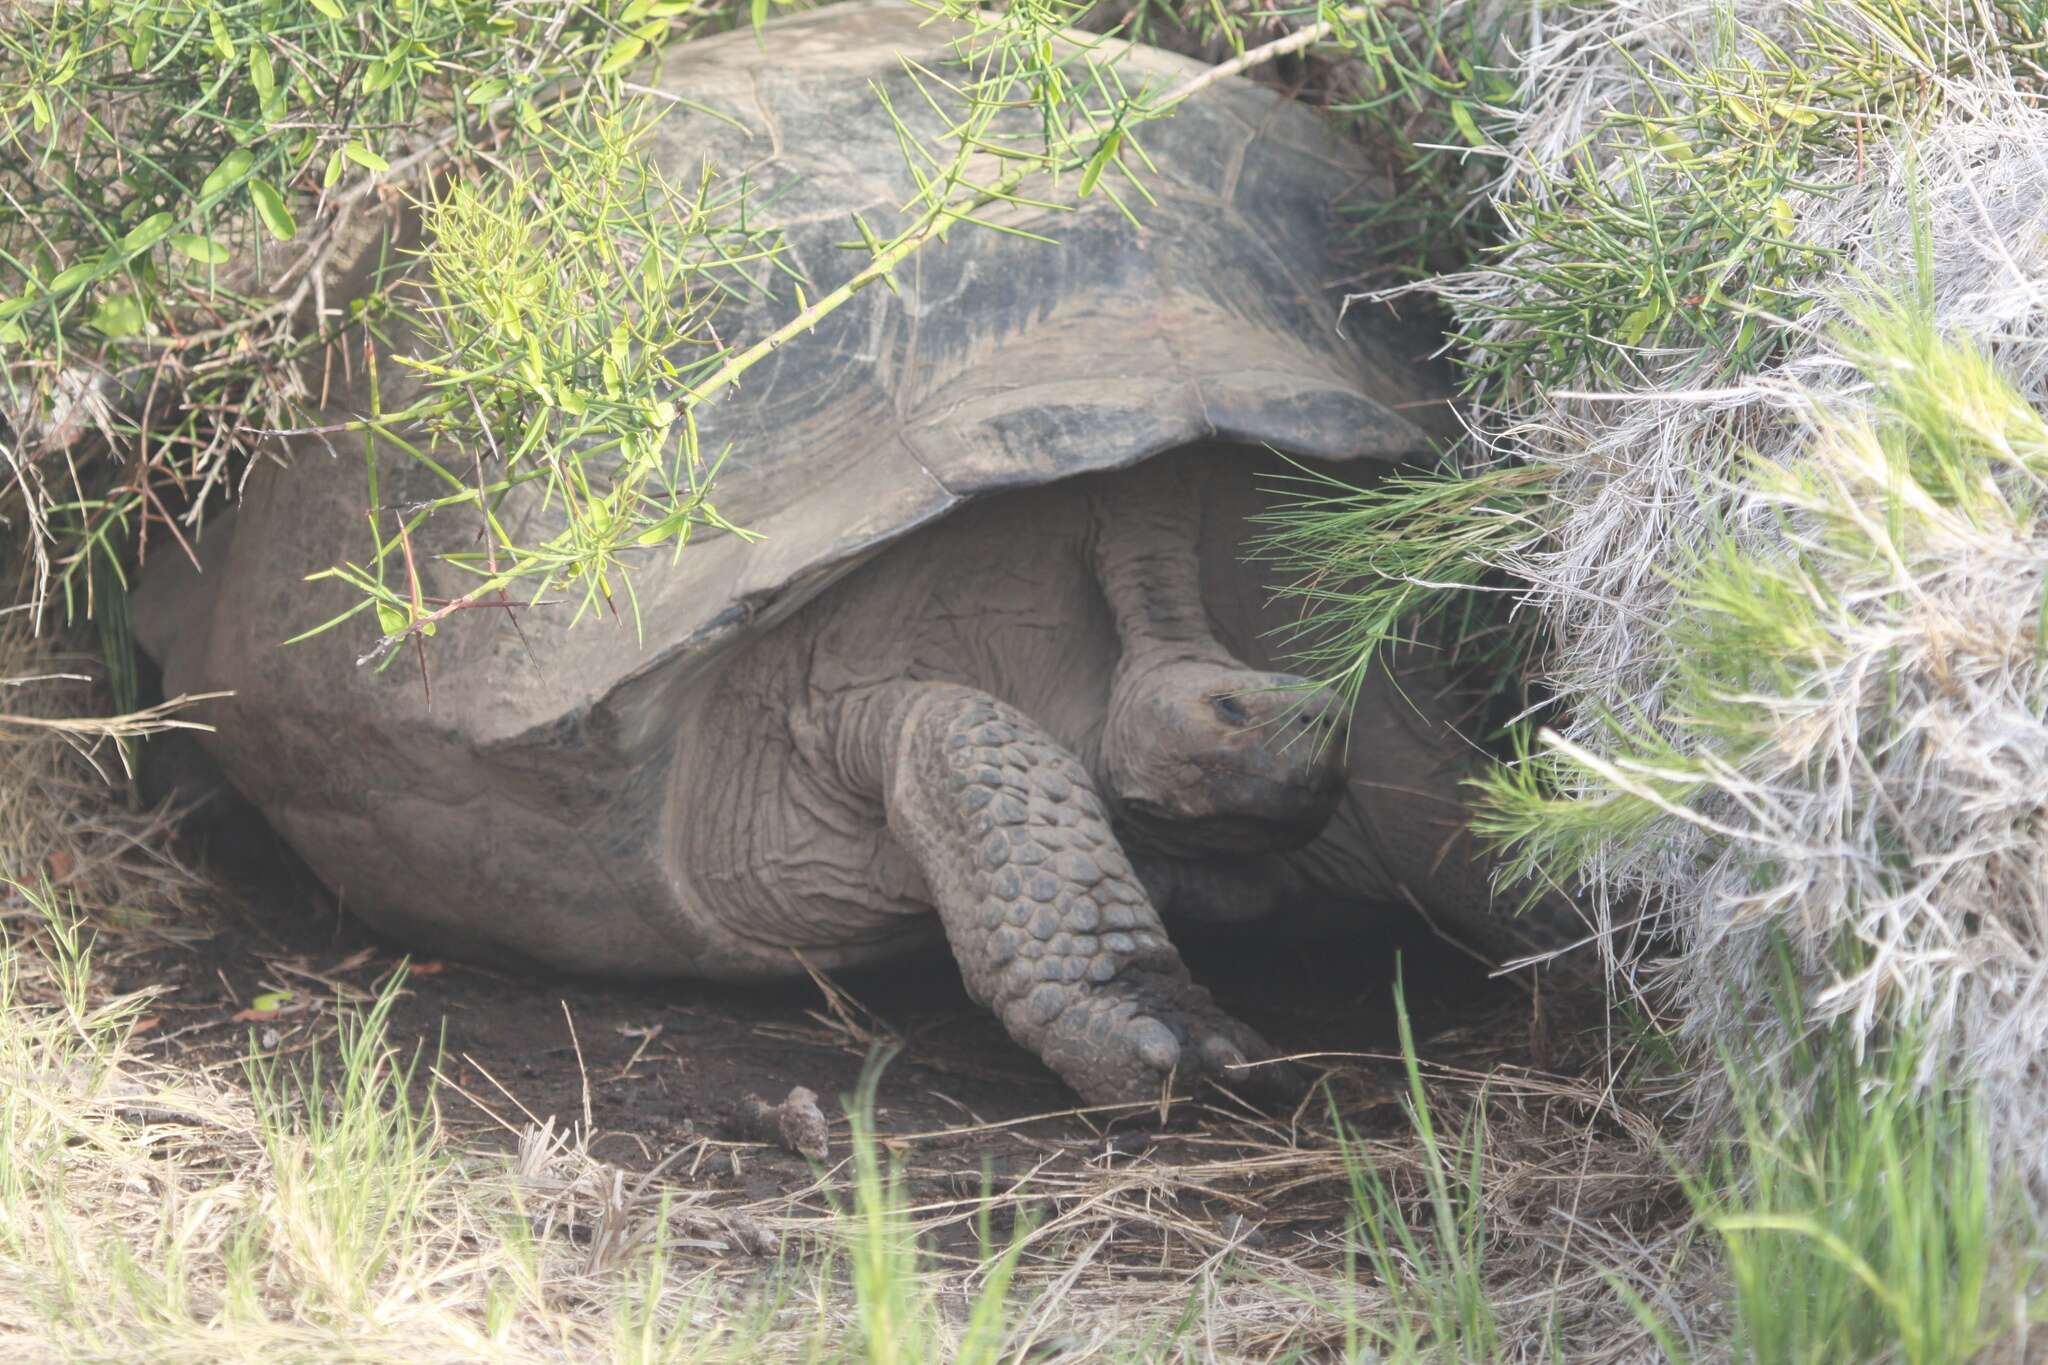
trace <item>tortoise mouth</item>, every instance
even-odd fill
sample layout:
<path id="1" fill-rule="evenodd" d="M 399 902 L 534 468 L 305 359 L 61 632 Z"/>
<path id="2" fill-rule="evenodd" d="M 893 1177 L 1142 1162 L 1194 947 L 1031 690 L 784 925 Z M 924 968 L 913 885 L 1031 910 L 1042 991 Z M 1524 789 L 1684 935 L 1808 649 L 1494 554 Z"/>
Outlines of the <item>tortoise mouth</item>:
<path id="1" fill-rule="evenodd" d="M 1308 845 L 1323 831 L 1344 796 L 1342 774 L 1332 773 L 1333 780 L 1312 785 L 1287 785 L 1244 778 L 1236 785 L 1257 785 L 1259 801 L 1229 802 L 1223 810 L 1198 814 L 1179 813 L 1160 803 L 1139 798 L 1123 801 L 1121 815 L 1142 842 L 1163 852 L 1194 854 L 1209 852 L 1244 853 L 1289 852 Z"/>

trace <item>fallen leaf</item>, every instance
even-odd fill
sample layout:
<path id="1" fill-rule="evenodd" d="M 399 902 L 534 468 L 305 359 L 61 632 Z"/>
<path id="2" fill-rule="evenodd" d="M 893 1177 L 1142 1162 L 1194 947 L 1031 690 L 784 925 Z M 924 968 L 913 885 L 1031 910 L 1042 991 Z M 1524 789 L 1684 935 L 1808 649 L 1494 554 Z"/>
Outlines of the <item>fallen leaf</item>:
<path id="1" fill-rule="evenodd" d="M 252 1000 L 249 1007 L 237 1012 L 230 1017 L 233 1022 L 263 1022 L 275 1019 L 289 1008 L 296 994 L 289 990 L 276 990 L 259 995 Z"/>
<path id="2" fill-rule="evenodd" d="M 50 854 L 47 861 L 50 878 L 54 882 L 62 882 L 68 879 L 74 869 L 75 863 L 72 855 L 68 850 L 58 849 Z"/>
<path id="3" fill-rule="evenodd" d="M 158 1016 L 149 1016 L 137 1021 L 132 1030 L 132 1034 L 139 1034 L 151 1031 L 159 1027 L 163 1020 Z"/>
<path id="4" fill-rule="evenodd" d="M 440 960 L 428 960 L 430 961 L 412 963 L 409 968 L 409 974 L 416 976 L 431 976 L 440 974 L 446 970 L 446 963 Z"/>

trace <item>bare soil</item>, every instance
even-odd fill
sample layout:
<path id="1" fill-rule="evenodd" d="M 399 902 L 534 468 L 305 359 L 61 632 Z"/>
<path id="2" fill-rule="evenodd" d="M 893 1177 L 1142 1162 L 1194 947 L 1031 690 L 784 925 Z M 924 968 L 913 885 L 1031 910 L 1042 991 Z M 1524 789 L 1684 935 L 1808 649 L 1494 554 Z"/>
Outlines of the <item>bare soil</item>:
<path id="1" fill-rule="evenodd" d="M 863 974 L 745 989 L 697 982 L 627 983 L 511 973 L 461 961 L 413 961 L 390 1021 L 391 1041 L 421 1054 L 420 1085 L 434 1072 L 441 1119 L 459 1143 L 509 1149 L 527 1124 L 589 1125 L 591 1154 L 630 1171 L 660 1166 L 709 1201 L 754 1208 L 819 1199 L 818 1171 L 803 1158 L 737 1130 L 734 1116 L 750 1093 L 777 1103 L 796 1085 L 813 1089 L 832 1128 L 832 1161 L 845 1156 L 845 1100 L 877 1048 L 894 1049 L 877 1089 L 876 1130 L 890 1150 L 910 1154 L 914 1199 L 970 1199 L 978 1189 L 1070 1169 L 1078 1179 L 1105 1162 L 1140 1157 L 1162 1169 L 1191 1170 L 1226 1153 L 1284 1152 L 1300 1141 L 1328 1149 L 1332 1103 L 1350 1130 L 1372 1137 L 1404 1129 L 1392 986 L 1398 957 L 1422 1056 L 1459 1072 L 1556 1073 L 1593 1054 L 1535 1004 L 1526 983 L 1497 980 L 1406 913 L 1360 905 L 1311 929 L 1281 923 L 1177 935 L 1192 969 L 1224 1005 L 1288 1053 L 1312 1054 L 1329 1084 L 1292 1113 L 1262 1113 L 1216 1091 L 1169 1110 L 1084 1111 L 1062 1084 L 967 997 L 952 962 L 938 953 Z M 134 934 L 103 942 L 99 960 L 119 989 L 155 992 L 145 1044 L 185 1063 L 234 1068 L 255 1049 L 302 1061 L 331 1040 L 336 1005 L 369 999 L 406 955 L 347 914 L 258 824 L 213 821 L 206 860 L 230 889 L 215 921 L 172 935 Z M 1194 1189 L 1176 1215 L 1228 1230 L 1232 1213 L 1314 1238 L 1333 1230 L 1342 1213 L 1341 1181 L 1289 1179 L 1281 1161 L 1270 1189 L 1251 1181 L 1229 1194 Z"/>

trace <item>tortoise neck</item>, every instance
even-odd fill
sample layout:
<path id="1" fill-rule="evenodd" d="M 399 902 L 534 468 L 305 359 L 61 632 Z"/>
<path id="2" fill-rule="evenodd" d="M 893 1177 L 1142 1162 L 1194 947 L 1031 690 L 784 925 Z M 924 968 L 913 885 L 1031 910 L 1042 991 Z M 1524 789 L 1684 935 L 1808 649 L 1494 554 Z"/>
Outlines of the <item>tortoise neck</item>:
<path id="1" fill-rule="evenodd" d="M 1106 479 L 1091 498 L 1093 562 L 1096 576 L 1114 618 L 1122 649 L 1119 674 L 1146 672 L 1158 666 L 1195 661 L 1232 664 L 1237 662 L 1215 637 L 1203 598 L 1197 549 L 1201 524 L 1200 493 L 1187 468 L 1175 468 L 1166 458 L 1159 458 Z"/>

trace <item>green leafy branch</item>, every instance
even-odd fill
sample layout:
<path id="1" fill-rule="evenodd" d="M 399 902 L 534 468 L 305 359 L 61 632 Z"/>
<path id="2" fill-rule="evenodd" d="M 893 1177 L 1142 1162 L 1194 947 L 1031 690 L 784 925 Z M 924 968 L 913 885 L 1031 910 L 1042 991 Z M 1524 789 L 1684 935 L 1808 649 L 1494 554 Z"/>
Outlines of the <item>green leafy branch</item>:
<path id="1" fill-rule="evenodd" d="M 1000 205 L 1058 209 L 1099 193 L 1134 217 L 1145 160 L 1138 130 L 1218 81 L 1324 36 L 1324 27 L 1289 35 L 1163 91 L 1126 86 L 1111 48 L 1085 41 L 1066 29 L 1077 8 L 1063 0 L 1033 0 L 992 15 L 959 10 L 969 22 L 949 64 L 909 67 L 918 97 L 940 118 L 941 132 L 922 138 L 879 91 L 916 188 L 893 234 L 854 218 L 864 265 L 843 283 L 812 300 L 796 280 L 794 315 L 746 347 L 720 347 L 707 324 L 720 295 L 754 283 L 733 278 L 742 266 L 774 261 L 774 243 L 728 226 L 741 220 L 741 197 L 713 198 L 709 173 L 688 195 L 662 181 L 617 117 L 599 117 L 595 137 L 543 152 L 535 173 L 512 172 L 490 191 L 458 187 L 429 211 L 432 317 L 443 342 L 431 355 L 402 362 L 428 378 L 427 393 L 409 407 L 343 425 L 386 442 L 429 464 L 448 492 L 374 534 L 373 561 L 326 571 L 360 591 L 364 600 L 314 632 L 374 608 L 383 635 L 365 658 L 388 662 L 408 639 L 419 645 L 456 612 L 507 605 L 515 587 L 528 604 L 565 589 L 579 594 L 575 619 L 624 597 L 636 620 L 635 557 L 665 547 L 678 554 L 698 526 L 733 530 L 708 499 L 718 460 L 701 451 L 694 412 L 772 354 L 896 271 L 912 254 L 963 225 L 1020 233 L 989 214 Z M 461 506 L 481 516 L 485 551 L 445 557 L 477 579 L 466 592 L 440 599 L 425 593 L 412 547 L 427 519 Z M 560 527 L 534 543 L 521 543 L 496 515 L 506 493 L 539 479 Z M 473 466 L 463 474 L 437 461 L 421 430 L 468 448 Z M 657 338 L 694 337 L 699 358 L 680 368 L 663 358 Z M 600 206 L 577 201 L 590 181 L 639 187 Z M 637 242 L 644 253 L 629 262 L 612 251 L 612 242 Z M 372 517 L 382 517 L 372 470 Z"/>
<path id="2" fill-rule="evenodd" d="M 551 135 L 531 167 L 508 167 L 481 185 L 460 181 L 426 208 L 426 230 L 437 246 L 422 253 L 424 305 L 392 359 L 419 377 L 422 395 L 405 409 L 341 425 L 366 433 L 374 556 L 367 567 L 347 564 L 322 573 L 358 588 L 365 600 L 328 626 L 373 606 L 384 634 L 380 659 L 407 635 L 431 635 L 445 617 L 532 579 L 535 597 L 567 584 L 582 587 L 582 609 L 611 604 L 615 579 L 631 595 L 624 555 L 669 543 L 679 553 L 699 524 L 733 530 L 706 500 L 712 471 L 700 457 L 694 424 L 675 397 L 726 354 L 709 326 L 720 298 L 753 285 L 756 270 L 779 265 L 774 234 L 744 225 L 744 190 L 722 190 L 708 167 L 690 187 L 667 181 L 639 151 L 650 125 L 601 114 Z M 481 581 L 463 600 L 428 602 L 412 556 L 412 539 L 428 519 L 456 508 L 475 509 L 484 519 L 484 550 L 442 557 Z M 377 489 L 377 446 L 392 443 L 433 471 L 446 488 L 440 496 L 405 509 L 388 535 Z M 521 544 L 498 518 L 501 501 L 513 489 L 535 483 L 564 522 L 560 532 L 538 544 Z M 389 587 L 384 569 L 395 554 L 406 565 L 404 584 Z M 444 446 L 469 455 L 466 467 L 436 458 Z M 665 457 L 674 438 L 682 457 Z"/>
<path id="3" fill-rule="evenodd" d="M 562 110 L 581 106 L 617 82 L 613 72 L 681 27 L 718 23 L 728 10 L 707 0 L 583 0 L 541 11 L 492 0 L 82 0 L 78 3 L 20 3 L 0 17 L 0 452 L 34 566 L 33 607 L 60 589 L 67 604 L 90 611 L 95 583 L 119 581 L 119 565 L 154 525 L 183 542 L 256 433 L 288 424 L 307 399 L 300 366 L 354 319 L 327 306 L 328 266 L 359 244 L 367 214 L 391 193 L 528 137 Z M 96 560 L 115 567 L 112 578 L 80 571 Z"/>

